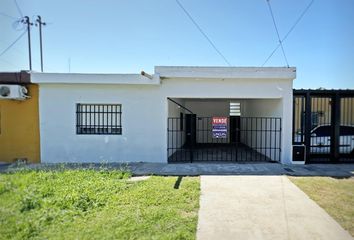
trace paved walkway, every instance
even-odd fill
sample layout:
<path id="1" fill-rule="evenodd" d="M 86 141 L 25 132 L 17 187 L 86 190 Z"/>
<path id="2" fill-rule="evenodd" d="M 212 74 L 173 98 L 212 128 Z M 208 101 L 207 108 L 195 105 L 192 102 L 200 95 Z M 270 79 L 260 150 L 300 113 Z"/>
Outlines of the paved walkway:
<path id="1" fill-rule="evenodd" d="M 156 163 L 148 163 L 141 162 L 137 163 L 107 163 L 103 164 L 97 163 L 76 163 L 54 164 L 45 163 L 39 164 L 32 164 L 16 166 L 16 164 L 0 165 L 0 173 L 3 172 L 15 170 L 19 168 L 42 169 L 62 169 L 62 167 L 80 169 L 85 168 L 102 169 L 102 167 L 110 169 L 129 169 L 134 176 L 155 175 L 183 176 L 216 175 L 280 175 L 303 176 L 321 176 L 344 177 L 350 177 L 354 176 L 354 164 L 320 164 L 298 165 L 284 165 L 276 163 L 188 163 L 178 164 Z"/>
<path id="2" fill-rule="evenodd" d="M 201 193 L 197 239 L 202 240 L 210 239 L 214 240 L 231 239 L 269 239 L 273 240 L 280 239 L 354 239 L 342 227 L 321 208 L 304 193 L 298 188 L 285 176 L 201 176 Z"/>

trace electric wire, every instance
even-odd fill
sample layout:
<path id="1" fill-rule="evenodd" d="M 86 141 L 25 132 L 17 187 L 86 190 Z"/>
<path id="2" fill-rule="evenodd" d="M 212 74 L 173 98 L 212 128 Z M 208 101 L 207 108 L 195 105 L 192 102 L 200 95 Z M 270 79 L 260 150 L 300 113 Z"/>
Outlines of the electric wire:
<path id="1" fill-rule="evenodd" d="M 14 20 L 12 23 L 12 28 L 18 31 L 21 30 L 23 30 L 23 26 L 21 29 L 18 29 L 18 25 L 19 27 L 21 20 L 24 18 L 19 18 L 15 17 L 3 12 L 0 12 L 0 15 L 9 19 Z"/>
<path id="2" fill-rule="evenodd" d="M 269 10 L 272 18 L 274 27 L 276 31 L 277 36 L 279 41 L 279 43 L 281 47 L 285 62 L 286 62 L 287 67 L 289 67 L 288 61 L 286 56 L 282 41 L 281 40 L 277 25 L 275 20 L 273 12 L 271 7 L 270 0 L 266 0 L 268 5 Z"/>
<path id="3" fill-rule="evenodd" d="M 14 45 L 27 33 L 27 30 L 26 30 L 18 36 L 18 39 L 17 37 L 15 41 L 14 41 L 6 48 L 0 53 L 0 57 L 4 54 Z"/>
<path id="4" fill-rule="evenodd" d="M 17 66 L 11 62 L 8 61 L 1 58 L 0 57 L 0 61 L 1 61 L 8 64 L 9 65 L 13 66 L 13 67 L 17 68 L 19 66 Z"/>
<path id="5" fill-rule="evenodd" d="M 202 29 L 199 25 L 193 18 L 191 15 L 184 7 L 179 1 L 180 0 L 176 0 L 176 2 L 183 11 L 195 26 L 199 31 L 205 38 L 217 53 L 218 53 L 228 66 L 232 66 L 231 64 L 221 52 L 212 41 L 208 36 Z"/>
<path id="6" fill-rule="evenodd" d="M 297 25 L 301 20 L 312 5 L 314 1 L 315 0 L 312 0 L 307 6 L 295 22 L 289 30 L 281 41 L 284 42 L 293 30 L 294 30 Z M 278 45 L 276 47 L 267 58 L 262 65 L 262 67 L 266 64 L 273 55 L 279 48 L 281 46 L 279 42 Z"/>
<path id="7" fill-rule="evenodd" d="M 18 18 L 12 16 L 3 12 L 0 12 L 0 16 L 1 15 L 5 17 L 9 18 L 13 20 L 18 20 Z"/>
<path id="8" fill-rule="evenodd" d="M 19 13 L 21 17 L 22 18 L 23 18 L 23 14 L 17 2 L 17 0 L 14 0 L 14 2 Z"/>

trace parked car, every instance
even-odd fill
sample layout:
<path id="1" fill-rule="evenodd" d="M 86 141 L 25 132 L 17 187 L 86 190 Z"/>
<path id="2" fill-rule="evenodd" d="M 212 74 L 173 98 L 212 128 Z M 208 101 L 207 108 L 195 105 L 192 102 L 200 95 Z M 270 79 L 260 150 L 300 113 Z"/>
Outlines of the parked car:
<path id="1" fill-rule="evenodd" d="M 311 130 L 311 153 L 317 154 L 321 153 L 326 154 L 330 153 L 330 147 L 332 127 L 331 125 L 319 125 Z M 340 125 L 340 130 L 339 153 L 346 154 L 354 154 L 354 126 L 348 125 Z M 295 142 L 301 142 L 301 133 L 295 134 Z"/>

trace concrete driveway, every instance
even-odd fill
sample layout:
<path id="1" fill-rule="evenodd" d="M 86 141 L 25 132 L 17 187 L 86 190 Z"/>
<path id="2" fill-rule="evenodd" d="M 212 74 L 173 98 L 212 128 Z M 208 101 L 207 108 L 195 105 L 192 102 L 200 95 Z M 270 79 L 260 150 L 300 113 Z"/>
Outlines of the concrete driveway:
<path id="1" fill-rule="evenodd" d="M 343 229 L 338 223 L 304 193 L 298 188 L 285 176 L 201 176 L 201 194 L 199 215 L 197 235 L 197 239 L 203 240 L 208 239 L 218 240 L 225 239 L 301 239 L 353 239 L 348 232 Z"/>

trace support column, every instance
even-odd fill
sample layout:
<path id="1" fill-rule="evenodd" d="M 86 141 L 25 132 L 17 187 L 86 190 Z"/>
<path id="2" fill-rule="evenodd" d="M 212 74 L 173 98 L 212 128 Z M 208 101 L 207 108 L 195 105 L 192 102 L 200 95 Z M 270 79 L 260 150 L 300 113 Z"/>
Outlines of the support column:
<path id="1" fill-rule="evenodd" d="M 340 108 L 341 110 L 340 102 L 340 98 L 338 93 L 337 93 L 332 97 L 331 112 L 331 122 L 332 128 L 331 139 L 331 143 L 330 147 L 331 151 L 331 161 L 336 162 L 338 162 L 339 158 L 340 130 Z"/>
<path id="2" fill-rule="evenodd" d="M 293 109 L 293 95 L 291 90 L 291 94 L 286 96 L 282 98 L 282 113 L 281 140 L 281 163 L 286 164 L 291 164 L 292 162 L 292 141 L 293 143 L 292 136 L 293 116 L 292 117 Z"/>
<path id="3" fill-rule="evenodd" d="M 311 124 L 312 126 L 311 119 L 312 112 L 311 105 L 312 100 L 311 97 L 309 90 L 307 93 L 306 91 L 305 102 L 305 139 L 306 157 L 306 161 L 309 161 L 310 156 L 311 144 Z"/>

